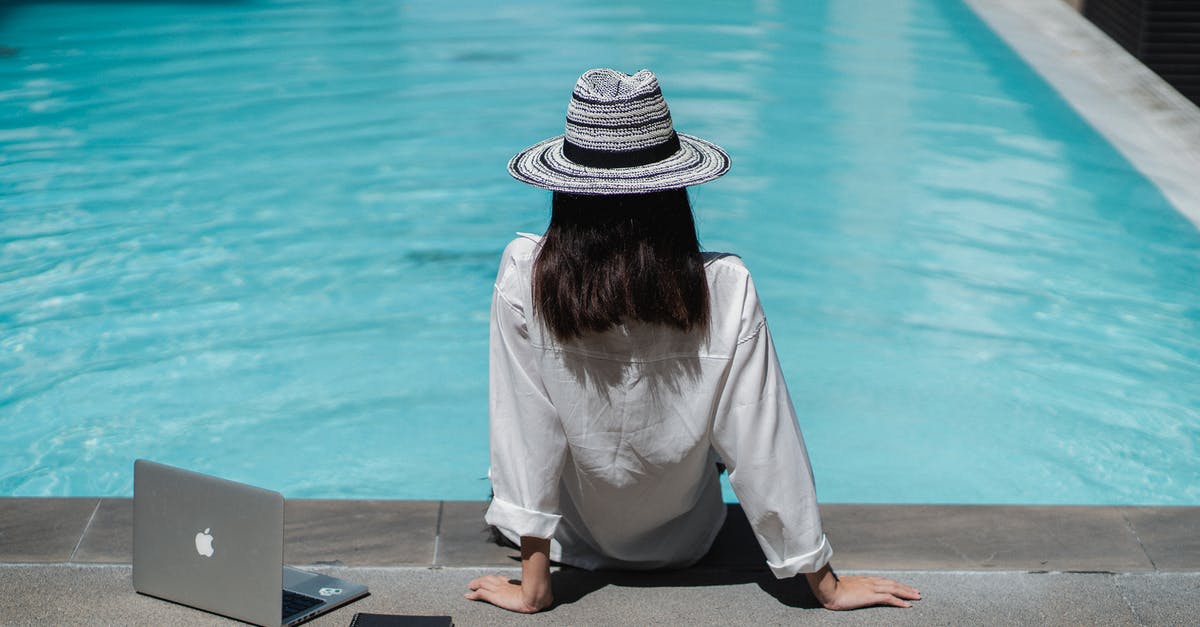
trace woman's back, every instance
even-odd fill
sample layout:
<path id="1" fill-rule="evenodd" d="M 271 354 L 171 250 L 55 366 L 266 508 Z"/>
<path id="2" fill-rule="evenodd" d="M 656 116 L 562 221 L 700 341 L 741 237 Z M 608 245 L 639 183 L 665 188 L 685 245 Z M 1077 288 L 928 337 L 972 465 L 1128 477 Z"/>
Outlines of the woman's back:
<path id="1" fill-rule="evenodd" d="M 709 324 L 705 330 L 684 331 L 661 324 L 631 323 L 560 342 L 540 319 L 532 305 L 531 276 L 540 238 L 526 234 L 508 244 L 497 279 L 492 344 L 493 378 L 493 448 L 496 461 L 540 457 L 546 451 L 561 451 L 541 473 L 494 462 L 492 474 L 499 510 L 508 506 L 507 480 L 538 484 L 518 487 L 515 493 L 540 493 L 561 508 L 556 559 L 579 566 L 643 568 L 687 565 L 702 556 L 722 524 L 725 510 L 716 473 L 717 450 L 731 467 L 731 479 L 760 494 L 780 479 L 737 470 L 739 440 L 752 432 L 743 421 L 729 422 L 730 415 L 754 406 L 758 426 L 795 431 L 795 421 L 750 275 L 737 256 L 706 254 L 704 259 L 710 306 Z M 799 473 L 790 489 L 812 485 L 806 457 L 795 433 L 759 452 L 793 456 Z M 730 380 L 759 382 L 741 395 L 730 387 Z M 527 400 L 537 395 L 543 399 L 542 412 L 529 412 Z M 496 420 L 512 422 L 512 431 L 497 427 Z M 777 516 L 776 507 L 766 506 L 762 515 Z M 817 524 L 815 546 L 824 544 Z M 813 512 L 794 512 L 811 520 Z M 515 503 L 521 510 L 538 508 Z M 527 401 L 509 406 L 512 398 Z"/>

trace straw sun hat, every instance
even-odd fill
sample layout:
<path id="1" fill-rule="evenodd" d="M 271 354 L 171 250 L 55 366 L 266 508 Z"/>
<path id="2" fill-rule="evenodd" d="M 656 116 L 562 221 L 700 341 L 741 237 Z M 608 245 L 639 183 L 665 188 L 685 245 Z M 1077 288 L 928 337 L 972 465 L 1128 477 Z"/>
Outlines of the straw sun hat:
<path id="1" fill-rule="evenodd" d="M 511 175 L 522 182 L 541 188 L 571 193 L 600 195 L 651 192 L 685 187 L 710 181 L 723 175 L 730 167 L 729 156 L 717 145 L 696 137 L 675 132 L 668 108 L 654 74 L 645 68 L 631 76 L 611 69 L 591 69 L 578 78 L 568 106 L 565 134 L 542 141 L 518 153 L 507 165 Z"/>

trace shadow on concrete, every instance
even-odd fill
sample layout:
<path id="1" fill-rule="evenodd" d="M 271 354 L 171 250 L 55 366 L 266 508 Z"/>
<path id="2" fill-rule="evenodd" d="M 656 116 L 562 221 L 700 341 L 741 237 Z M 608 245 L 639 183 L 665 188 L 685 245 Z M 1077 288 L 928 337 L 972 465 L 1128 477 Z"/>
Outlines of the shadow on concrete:
<path id="1" fill-rule="evenodd" d="M 724 570 L 694 568 L 674 571 L 630 572 L 608 571 L 588 571 L 566 568 L 552 574 L 552 578 L 555 601 L 554 607 L 576 603 L 588 595 L 608 586 L 631 588 L 668 587 L 675 588 L 739 585 L 752 583 L 784 605 L 791 607 L 813 609 L 821 607 L 803 577 L 778 580 L 768 570 Z"/>
<path id="2" fill-rule="evenodd" d="M 803 577 L 779 580 L 766 568 L 765 559 L 741 506 L 737 504 L 728 504 L 726 522 L 710 550 L 696 565 L 686 569 L 646 571 L 589 571 L 565 566 L 551 575 L 556 606 L 569 605 L 606 586 L 634 588 L 665 587 L 705 587 L 731 585 L 754 584 L 786 606 L 811 609 L 821 607 Z"/>

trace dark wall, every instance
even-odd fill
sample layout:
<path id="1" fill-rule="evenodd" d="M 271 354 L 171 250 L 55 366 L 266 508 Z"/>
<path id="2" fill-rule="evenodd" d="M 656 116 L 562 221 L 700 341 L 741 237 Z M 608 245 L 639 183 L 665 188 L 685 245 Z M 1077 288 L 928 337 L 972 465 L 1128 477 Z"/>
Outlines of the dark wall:
<path id="1" fill-rule="evenodd" d="M 1083 14 L 1113 39 L 1193 102 L 1200 105 L 1200 0 L 1086 0 L 1083 4 Z"/>

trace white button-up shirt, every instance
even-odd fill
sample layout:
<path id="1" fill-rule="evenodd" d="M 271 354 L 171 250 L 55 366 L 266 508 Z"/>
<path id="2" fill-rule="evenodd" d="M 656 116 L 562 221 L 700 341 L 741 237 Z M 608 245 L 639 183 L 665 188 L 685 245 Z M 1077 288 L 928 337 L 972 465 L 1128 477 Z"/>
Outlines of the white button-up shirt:
<path id="1" fill-rule="evenodd" d="M 729 479 L 776 577 L 820 570 L 832 553 L 822 529 L 808 456 L 753 282 L 741 260 L 735 256 L 705 253 L 711 310 L 709 333 L 686 333 L 660 325 L 632 324 L 560 343 L 538 319 L 531 304 L 531 274 L 539 237 L 523 234 L 506 247 L 494 289 L 490 342 L 490 474 L 494 495 L 485 519 L 515 541 L 521 536 L 552 538 L 551 559 L 584 568 L 649 568 L 689 566 L 706 554 L 726 516 L 715 463 L 718 458 L 728 467 Z"/>

